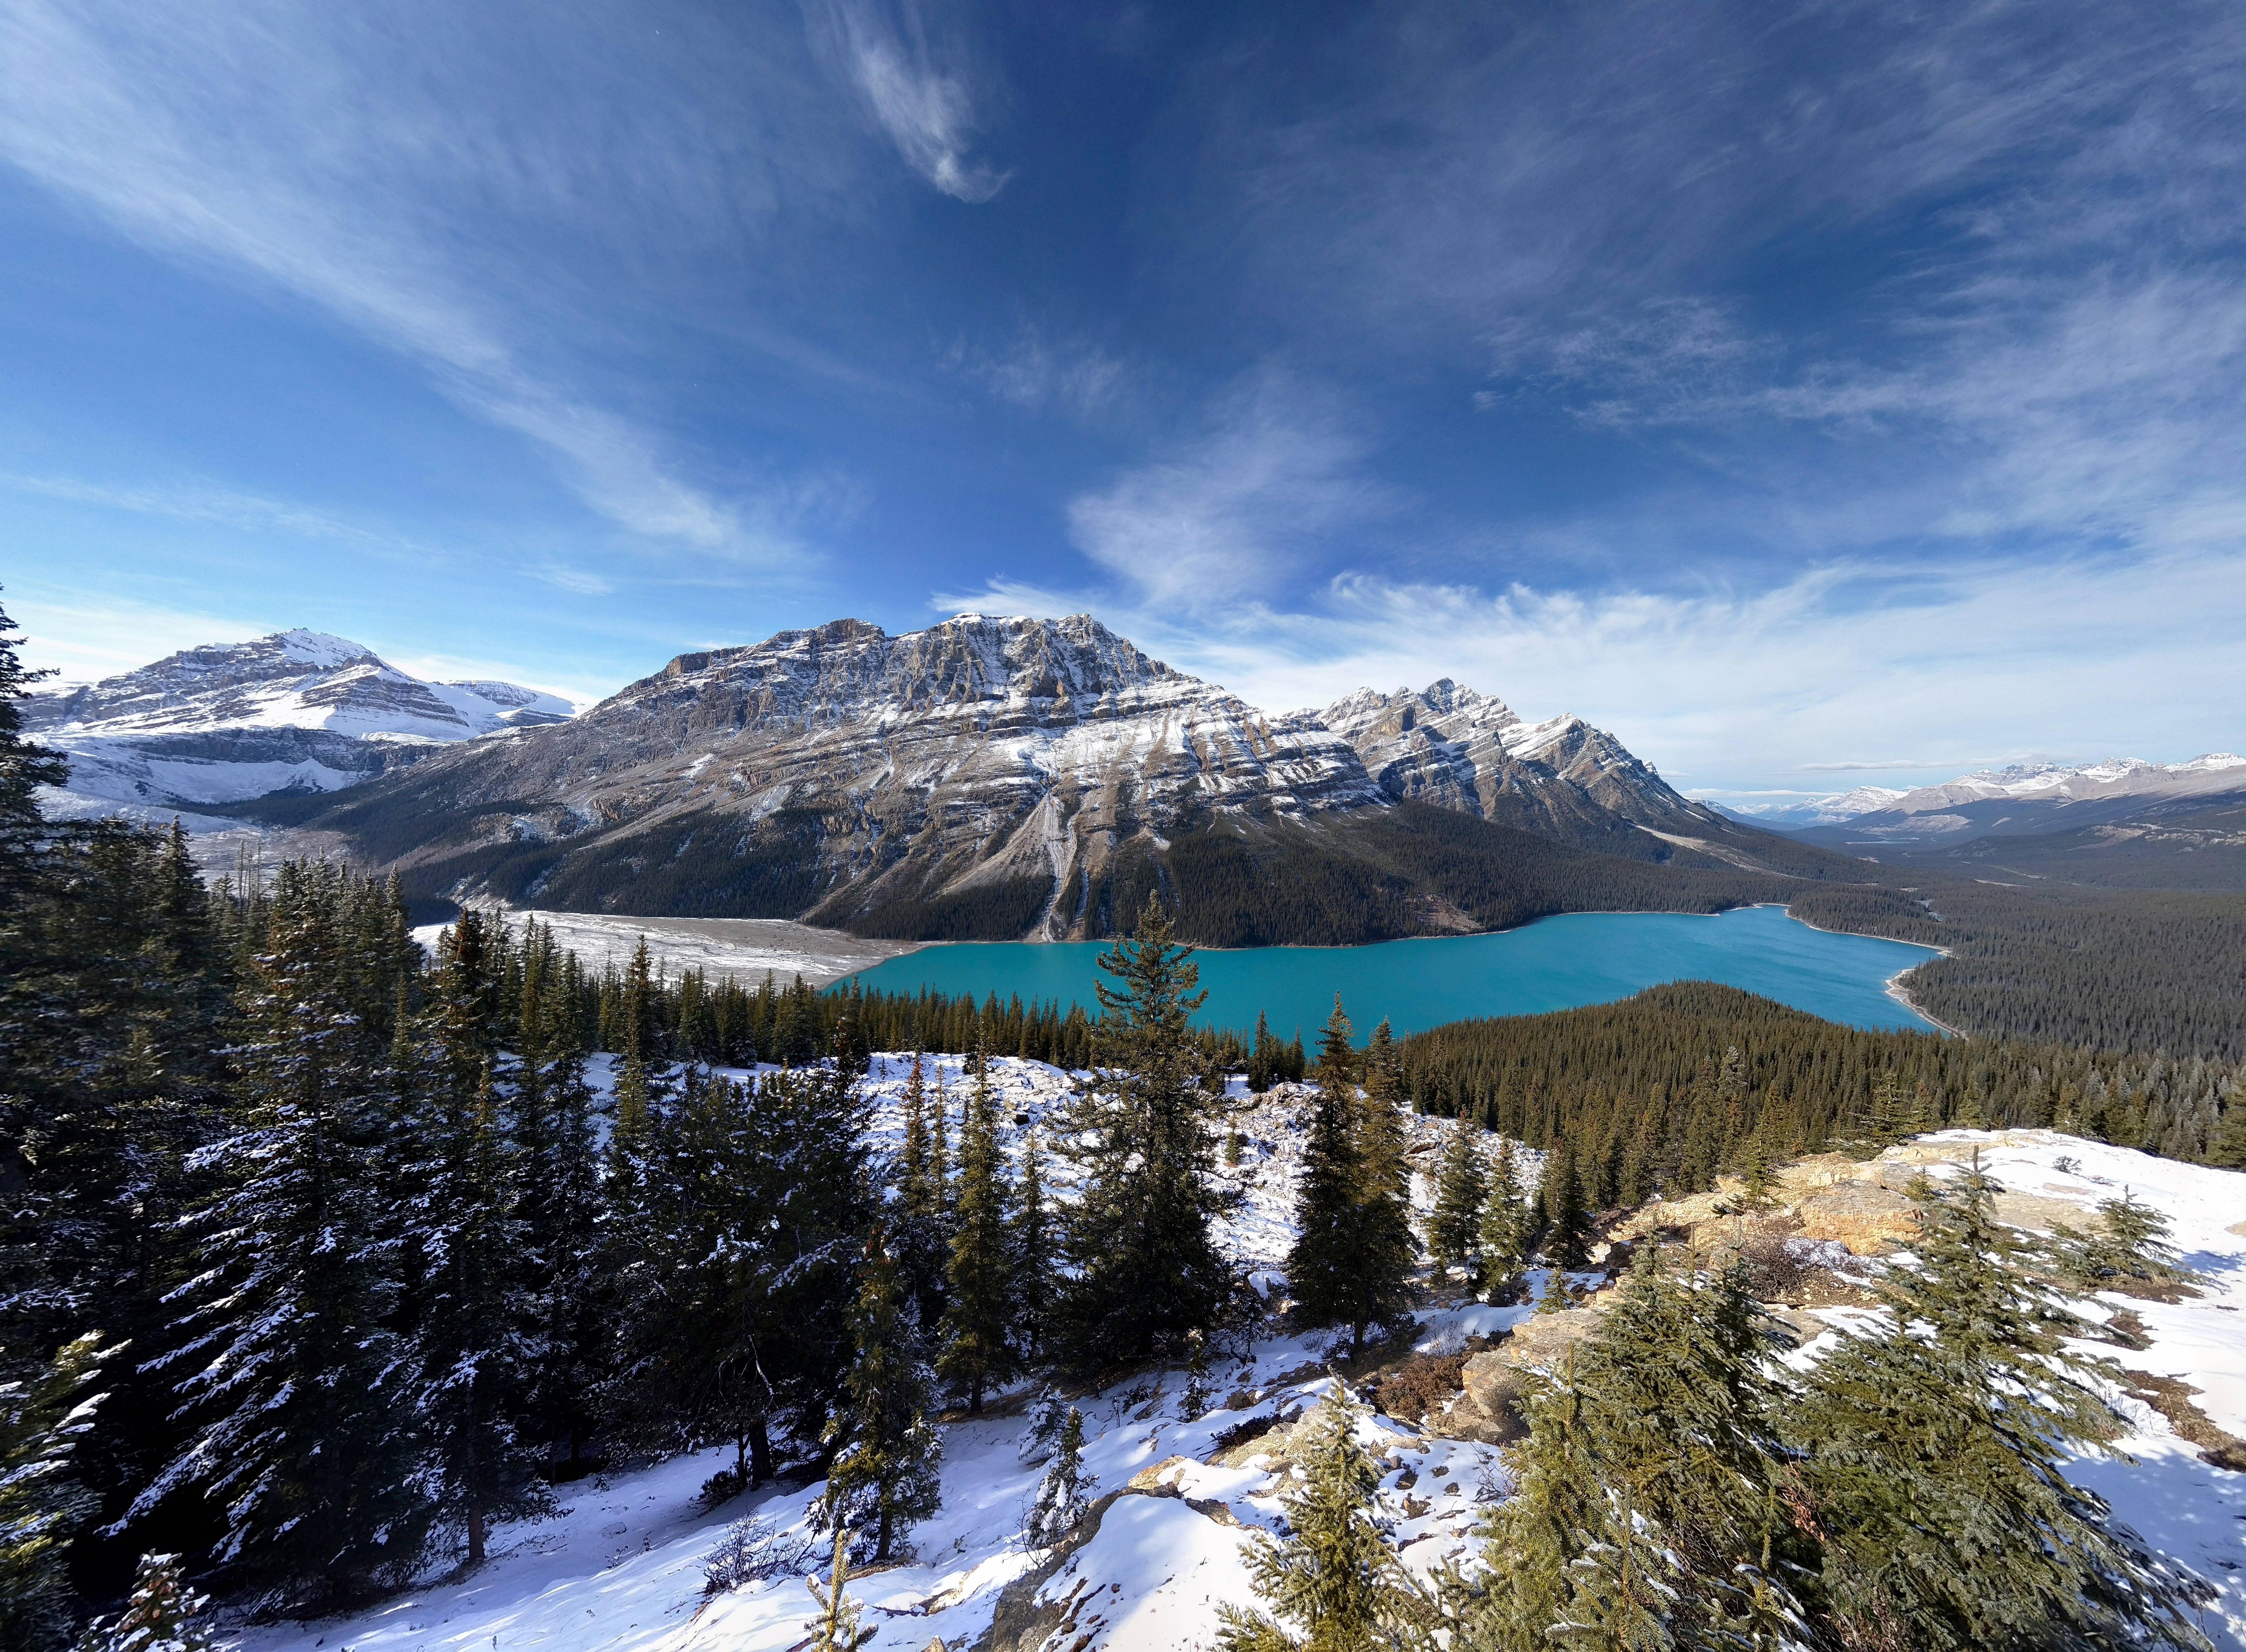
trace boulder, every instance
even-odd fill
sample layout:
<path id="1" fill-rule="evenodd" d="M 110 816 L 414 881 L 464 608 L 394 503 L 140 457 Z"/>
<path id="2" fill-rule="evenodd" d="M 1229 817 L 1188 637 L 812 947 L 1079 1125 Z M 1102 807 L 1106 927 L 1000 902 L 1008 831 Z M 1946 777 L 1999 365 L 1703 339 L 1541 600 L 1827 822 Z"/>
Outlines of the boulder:
<path id="1" fill-rule="evenodd" d="M 1867 1181 L 1849 1181 L 1804 1198 L 1799 1208 L 1803 1236 L 1814 1240 L 1835 1240 L 1856 1255 L 1881 1255 L 1916 1239 L 1919 1229 L 1917 1208 L 1902 1193 Z"/>
<path id="2" fill-rule="evenodd" d="M 1454 1437 L 1480 1438 L 1495 1429 L 1504 1438 L 1518 1438 L 1521 1423 L 1520 1404 L 1525 1390 L 1524 1370 L 1557 1369 L 1569 1349 L 1595 1332 L 1604 1311 L 1599 1308 L 1584 1308 L 1534 1315 L 1519 1325 L 1494 1349 L 1470 1356 L 1460 1373 L 1465 1393 L 1442 1419 L 1445 1433 L 1455 1433 L 1453 1424 L 1479 1428 L 1478 1433 Z"/>

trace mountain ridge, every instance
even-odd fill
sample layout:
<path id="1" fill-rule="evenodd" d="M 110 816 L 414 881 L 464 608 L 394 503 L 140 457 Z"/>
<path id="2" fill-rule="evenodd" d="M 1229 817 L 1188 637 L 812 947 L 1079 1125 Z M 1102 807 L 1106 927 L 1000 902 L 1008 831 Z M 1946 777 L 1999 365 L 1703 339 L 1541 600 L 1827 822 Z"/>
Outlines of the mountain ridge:
<path id="1" fill-rule="evenodd" d="M 69 785 L 46 801 L 61 813 L 187 812 L 204 824 L 211 809 L 285 791 L 340 791 L 415 760 L 436 747 L 510 730 L 564 721 L 575 708 L 558 697 L 499 680 L 427 682 L 390 665 L 371 649 L 344 637 L 299 628 L 242 642 L 193 648 L 99 682 L 28 696 L 21 705 L 26 732 L 70 757 Z"/>
<path id="2" fill-rule="evenodd" d="M 1538 864 L 1564 880 L 1550 845 L 1623 861 L 1736 873 L 1742 856 L 1789 852 L 1783 840 L 1739 828 L 1678 795 L 1610 737 L 1573 717 L 1526 724 L 1498 701 L 1442 681 L 1422 691 L 1349 696 L 1334 713 L 1267 713 L 1152 657 L 1087 615 L 1052 621 L 967 614 L 899 636 L 852 618 L 779 633 L 760 643 L 684 653 L 565 724 L 443 752 L 335 799 L 271 800 L 249 811 L 256 819 L 335 832 L 427 899 L 478 898 L 644 915 L 793 917 L 866 934 L 914 938 L 1070 938 L 1112 933 L 1152 892 L 1214 912 L 1203 936 L 1355 939 L 1482 926 L 1475 911 L 1517 913 L 1520 892 L 1494 894 L 1487 863 Z M 1264 913 L 1297 912 L 1274 932 Z"/>

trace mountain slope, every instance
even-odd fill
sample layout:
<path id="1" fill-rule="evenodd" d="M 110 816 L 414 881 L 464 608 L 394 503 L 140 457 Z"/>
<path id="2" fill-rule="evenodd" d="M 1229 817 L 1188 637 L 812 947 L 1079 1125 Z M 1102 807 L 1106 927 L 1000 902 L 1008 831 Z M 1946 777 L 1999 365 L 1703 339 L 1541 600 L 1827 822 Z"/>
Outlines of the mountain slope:
<path id="1" fill-rule="evenodd" d="M 326 634 L 296 629 L 240 644 L 195 648 L 99 683 L 28 697 L 23 707 L 26 727 L 35 737 L 70 755 L 72 776 L 65 795 L 50 802 L 69 812 L 201 810 L 280 792 L 330 792 L 352 785 L 418 758 L 432 748 L 508 729 L 566 721 L 575 708 L 554 696 L 502 682 L 426 683 L 390 666 L 364 646 Z"/>
<path id="2" fill-rule="evenodd" d="M 927 938 L 1066 937 L 1108 934 L 1160 889 L 1205 941 L 1358 940 L 1515 921 L 1599 880 L 1575 865 L 1533 890 L 1497 868 L 1553 865 L 1563 845 L 1714 874 L 1723 892 L 1617 871 L 1633 905 L 1779 898 L 1739 874 L 1841 864 L 1686 804 L 1608 737 L 1572 718 L 1530 728 L 1494 702 L 1440 683 L 1423 696 L 1354 696 L 1332 715 L 1270 716 L 1148 656 L 1086 615 L 1053 621 L 966 615 L 900 637 L 847 619 L 746 647 L 684 655 L 571 722 L 446 753 L 341 799 L 269 799 L 244 813 L 342 833 L 424 899 L 477 894 L 568 909 L 698 916 L 798 917 L 865 934 Z M 1385 755 L 1377 778 L 1359 748 Z M 1413 770 L 1451 778 L 1415 785 Z"/>

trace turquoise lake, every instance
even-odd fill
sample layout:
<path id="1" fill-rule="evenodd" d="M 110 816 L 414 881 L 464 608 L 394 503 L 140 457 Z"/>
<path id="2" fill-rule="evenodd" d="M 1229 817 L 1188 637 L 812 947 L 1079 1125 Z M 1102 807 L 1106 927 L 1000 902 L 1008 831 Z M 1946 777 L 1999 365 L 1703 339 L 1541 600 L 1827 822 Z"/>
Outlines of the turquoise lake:
<path id="1" fill-rule="evenodd" d="M 1781 907 L 1753 907 L 1711 916 L 1660 914 L 1586 914 L 1551 917 L 1510 931 L 1468 936 L 1411 939 L 1358 947 L 1201 950 L 1194 955 L 1208 998 L 1198 1023 L 1251 1032 L 1260 1010 L 1282 1039 L 1299 1030 L 1310 1044 L 1339 992 L 1360 1040 L 1385 1017 L 1399 1036 L 1461 1018 L 1547 1012 L 1624 998 L 1652 984 L 1703 979 L 1734 986 L 1839 1023 L 1870 1029 L 1936 1030 L 1885 989 L 1892 977 L 1936 955 L 1933 949 L 1886 940 L 1821 931 L 1788 916 Z M 1096 1014 L 1097 959 L 1106 943 L 939 943 L 886 962 L 854 977 L 868 988 L 890 992 L 938 991 L 1076 1003 Z"/>

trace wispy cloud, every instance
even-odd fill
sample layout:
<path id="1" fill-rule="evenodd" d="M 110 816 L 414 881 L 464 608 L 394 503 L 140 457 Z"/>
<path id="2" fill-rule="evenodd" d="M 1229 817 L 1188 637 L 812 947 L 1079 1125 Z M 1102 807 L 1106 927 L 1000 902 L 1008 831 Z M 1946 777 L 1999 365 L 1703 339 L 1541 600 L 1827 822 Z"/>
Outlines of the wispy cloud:
<path id="1" fill-rule="evenodd" d="M 124 234 L 166 254 L 278 289 L 417 362 L 454 403 L 543 448 L 586 504 L 636 535 L 696 549 L 784 559 L 793 548 L 753 532 L 737 506 L 691 479 L 652 426 L 577 387 L 555 342 L 578 323 L 553 309 L 562 290 L 523 238 L 586 228 L 628 199 L 636 213 L 675 209 L 703 219 L 754 213 L 755 166 L 738 167 L 739 187 L 711 181 L 720 158 L 685 139 L 669 156 L 637 143 L 606 160 L 630 179 L 593 176 L 586 158 L 598 150 L 561 112 L 514 104 L 505 79 L 454 84 L 470 63 L 491 70 L 491 55 L 465 49 L 466 15 L 439 13 L 361 28 L 346 12 L 277 1 L 218 10 L 160 0 L 113 12 L 25 0 L 0 15 L 0 159 Z M 550 51 L 582 52 L 579 96 L 630 70 L 600 64 L 596 27 Z"/>
<path id="2" fill-rule="evenodd" d="M 1333 535 L 1397 508 L 1399 493 L 1366 474 L 1365 438 L 1351 428 L 1331 396 L 1280 368 L 1257 371 L 1221 399 L 1201 431 L 1161 456 L 1128 470 L 1102 489 L 1078 496 L 1067 506 L 1072 539 L 1092 561 L 1147 597 L 1249 600 L 1285 587 Z"/>
<path id="3" fill-rule="evenodd" d="M 33 476 L 0 472 L 0 489 L 67 502 L 253 532 L 270 531 L 311 538 L 347 541 L 368 547 L 401 543 L 390 534 L 353 524 L 310 506 L 207 486 L 135 486 L 96 483 L 71 477 Z"/>
<path id="4" fill-rule="evenodd" d="M 894 12 L 881 0 L 818 0 L 813 20 L 823 22 L 849 76 L 907 165 L 940 192 L 969 204 L 981 204 L 994 197 L 1011 176 L 973 158 L 974 139 L 979 126 L 974 95 L 962 62 L 941 62 L 919 6 L 907 0 Z"/>
<path id="5" fill-rule="evenodd" d="M 946 364 L 1003 401 L 1030 412 L 1057 410 L 1078 419 L 1091 419 L 1108 411 L 1124 392 L 1126 378 L 1125 362 L 1096 342 L 1058 335 L 1024 321 L 1004 347 L 991 350 L 958 343 L 944 354 Z"/>

